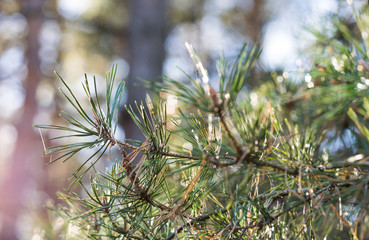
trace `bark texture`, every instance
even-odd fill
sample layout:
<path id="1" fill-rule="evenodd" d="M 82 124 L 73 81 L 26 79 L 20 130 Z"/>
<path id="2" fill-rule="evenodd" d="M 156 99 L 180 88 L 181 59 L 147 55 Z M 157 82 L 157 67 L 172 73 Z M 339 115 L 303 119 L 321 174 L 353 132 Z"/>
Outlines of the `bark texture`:
<path id="1" fill-rule="evenodd" d="M 166 22 L 167 0 L 131 0 L 130 10 L 131 16 L 129 30 L 129 55 L 130 71 L 127 83 L 128 100 L 127 103 L 131 105 L 135 105 L 135 100 L 139 103 L 145 100 L 147 90 L 138 85 L 142 84 L 139 79 L 149 80 L 153 82 L 160 81 L 162 72 L 163 61 L 165 56 L 164 43 L 166 35 L 167 20 Z M 142 134 L 127 114 L 125 114 L 126 110 L 123 110 L 123 116 L 121 122 L 121 124 L 125 130 L 126 138 L 131 139 L 143 139 Z"/>

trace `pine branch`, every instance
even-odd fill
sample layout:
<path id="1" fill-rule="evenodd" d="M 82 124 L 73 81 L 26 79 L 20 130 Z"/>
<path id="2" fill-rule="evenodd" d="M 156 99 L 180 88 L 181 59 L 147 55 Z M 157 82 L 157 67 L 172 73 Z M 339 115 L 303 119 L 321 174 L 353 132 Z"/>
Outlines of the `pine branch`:
<path id="1" fill-rule="evenodd" d="M 225 105 L 218 104 L 218 102 L 214 99 L 213 99 L 215 106 L 215 111 L 219 118 L 222 126 L 230 139 L 233 147 L 239 155 L 243 155 L 244 154 L 242 149 L 237 141 L 230 130 L 225 120 L 223 110 L 223 106 Z M 239 157 L 238 159 L 240 159 Z"/>
<path id="2" fill-rule="evenodd" d="M 314 196 L 310 194 L 304 194 L 309 192 L 308 188 L 301 196 L 304 200 L 297 203 L 292 206 L 291 206 L 277 214 L 267 219 L 261 219 L 255 223 L 255 221 L 248 225 L 243 227 L 239 226 L 233 226 L 232 232 L 233 231 L 242 231 L 238 237 L 240 238 L 244 234 L 246 230 L 250 229 L 257 228 L 261 229 L 264 226 L 270 224 L 276 220 L 281 216 L 290 212 L 294 209 L 302 205 L 310 202 L 310 201 L 320 197 L 320 194 L 324 194 L 329 200 L 330 196 L 326 194 L 327 191 L 331 191 L 334 188 L 339 187 L 343 188 L 352 186 L 352 184 L 348 183 L 345 183 L 341 184 L 331 184 L 323 188 L 318 190 L 315 192 Z M 277 195 L 272 197 L 272 201 L 283 198 L 283 197 L 290 196 L 291 192 L 290 190 L 287 190 Z M 265 195 L 259 197 L 259 199 L 267 199 L 271 196 Z M 311 208 L 316 207 L 321 202 L 319 201 L 315 202 L 315 206 L 311 206 Z M 323 198 L 320 199 L 324 199 L 324 196 Z M 272 205 L 271 203 L 270 206 Z"/>
<path id="3" fill-rule="evenodd" d="M 194 218 L 178 228 L 171 234 L 166 238 L 165 239 L 165 240 L 169 240 L 172 239 L 177 236 L 177 234 L 181 232 L 182 230 L 188 226 L 190 226 L 195 223 L 198 222 L 205 221 L 212 217 L 221 214 L 219 213 L 224 213 L 228 211 L 230 209 L 226 208 L 223 208 L 221 209 L 208 214 L 204 214 Z"/>
<path id="4" fill-rule="evenodd" d="M 241 157 L 233 157 L 229 156 L 225 159 L 233 161 L 223 163 L 218 160 L 221 160 L 209 155 L 205 156 L 209 163 L 217 167 L 228 167 L 236 165 L 242 162 L 251 163 L 261 168 L 268 167 L 282 173 L 286 173 L 293 176 L 297 176 L 299 173 L 299 169 L 289 169 L 270 162 L 261 161 L 254 157 L 253 156 L 254 152 L 248 151 L 244 151 Z M 318 175 L 320 174 L 324 174 L 325 171 L 340 168 L 346 168 L 353 167 L 357 168 L 361 166 L 365 166 L 368 165 L 364 163 L 348 162 L 341 163 L 335 163 L 330 167 L 325 167 L 324 169 L 320 167 L 310 170 L 306 171 L 302 171 L 303 174 L 314 174 Z M 190 155 L 159 151 L 158 153 L 163 156 L 185 159 L 196 160 L 201 160 L 204 158 Z M 117 144 L 128 148 L 145 154 L 157 152 L 154 148 L 152 149 L 145 149 L 132 145 L 128 143 L 117 140 Z"/>
<path id="5" fill-rule="evenodd" d="M 131 105 L 125 108 L 146 137 L 145 142 L 133 144 L 115 138 L 117 114 L 125 84 L 121 83 L 113 94 L 116 67 L 107 75 L 106 90 L 106 107 L 102 108 L 95 79 L 91 87 L 86 77 L 83 88 L 87 96 L 90 110 L 86 111 L 63 79 L 61 79 L 67 91 L 62 93 L 79 116 L 61 113 L 68 126 L 42 125 L 37 127 L 71 133 L 53 138 L 58 141 L 72 137 L 90 137 L 83 142 L 60 144 L 47 149 L 47 154 L 61 154 L 56 158 L 67 160 L 89 147 L 91 155 L 78 169 L 84 171 L 76 179 L 88 197 L 81 197 L 74 193 L 63 197 L 75 212 L 66 212 L 67 216 L 81 225 L 91 224 L 91 217 L 95 216 L 96 231 L 87 236 L 98 238 L 104 235 L 108 238 L 126 237 L 131 238 L 170 239 L 189 234 L 194 238 L 208 236 L 244 238 L 247 232 L 251 238 L 263 238 L 268 232 L 268 226 L 276 227 L 275 238 L 282 238 L 284 227 L 289 226 L 289 234 L 297 238 L 307 237 L 309 233 L 329 231 L 325 228 L 321 230 L 320 210 L 331 217 L 330 221 L 347 225 L 354 236 L 353 221 L 365 231 L 368 193 L 368 149 L 369 131 L 366 126 L 369 115 L 369 102 L 366 88 L 368 76 L 364 62 L 368 59 L 357 39 L 352 39 L 348 28 L 335 23 L 346 40 L 350 40 L 361 55 L 356 59 L 350 48 L 334 41 L 333 46 L 337 48 L 337 64 L 326 55 L 302 81 L 287 82 L 287 77 L 274 75 L 275 83 L 263 81 L 259 89 L 253 89 L 262 102 L 254 104 L 249 93 L 244 87 L 260 53 L 259 46 L 244 46 L 236 60 L 230 65 L 223 57 L 217 66 L 219 77 L 219 92 L 215 92 L 207 72 L 192 46 L 186 45 L 199 73 L 195 78 L 186 74 L 191 86 L 166 77 L 163 84 L 154 84 L 157 90 L 177 96 L 180 116 L 176 118 L 166 111 L 165 98 L 155 105 L 148 99 L 145 105 L 137 103 L 134 111 Z M 81 178 L 100 158 L 109 157 L 113 146 L 119 149 L 121 155 L 106 173 L 97 173 L 86 188 Z M 341 155 L 336 152 L 329 152 L 329 140 L 336 141 L 332 134 L 339 132 L 327 123 L 345 118 L 344 130 L 350 132 L 353 142 L 339 150 Z M 345 219 L 342 211 L 352 206 L 353 217 Z M 306 89 L 306 82 L 315 84 L 312 89 Z M 324 125 L 329 127 L 328 134 L 324 135 Z M 84 166 L 91 161 L 91 166 Z M 302 216 L 303 210 L 307 216 Z"/>

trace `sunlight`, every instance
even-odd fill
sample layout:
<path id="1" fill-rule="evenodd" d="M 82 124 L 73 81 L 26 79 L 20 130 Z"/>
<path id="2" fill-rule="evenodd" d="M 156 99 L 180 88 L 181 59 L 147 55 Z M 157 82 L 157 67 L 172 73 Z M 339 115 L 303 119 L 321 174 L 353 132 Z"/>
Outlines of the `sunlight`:
<path id="1" fill-rule="evenodd" d="M 77 1 L 73 0 L 58 0 L 58 11 L 65 17 L 70 19 L 74 19 L 79 17 L 81 15 L 87 10 L 91 3 L 91 1 L 87 0 L 81 0 Z"/>

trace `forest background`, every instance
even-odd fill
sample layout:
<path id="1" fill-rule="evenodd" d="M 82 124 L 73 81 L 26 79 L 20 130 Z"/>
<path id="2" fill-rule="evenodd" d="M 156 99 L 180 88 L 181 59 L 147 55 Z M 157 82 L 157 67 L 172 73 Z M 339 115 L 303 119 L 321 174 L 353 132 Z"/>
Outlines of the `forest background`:
<path id="1" fill-rule="evenodd" d="M 307 71 L 311 66 L 309 59 L 299 58 L 298 51 L 308 48 L 313 36 L 304 30 L 303 26 L 319 26 L 322 17 L 332 13 L 350 17 L 351 10 L 346 1 L 330 0 L 320 1 L 282 0 L 278 1 L 262 0 L 203 0 L 199 1 L 187 0 L 137 0 L 127 1 L 109 0 L 81 1 L 65 0 L 0 0 L 0 153 L 0 239 L 42 239 L 43 226 L 58 226 L 58 220 L 44 207 L 52 202 L 58 202 L 55 192 L 69 185 L 68 178 L 73 169 L 78 163 L 78 158 L 63 164 L 47 165 L 49 158 L 43 158 L 43 144 L 38 130 L 31 127 L 36 123 L 57 123 L 60 111 L 65 109 L 65 100 L 61 98 L 57 91 L 60 84 L 53 71 L 58 71 L 73 89 L 78 90 L 84 73 L 90 76 L 95 75 L 98 81 L 103 82 L 105 73 L 114 64 L 118 64 L 118 78 L 127 80 L 127 98 L 123 102 L 130 105 L 134 100 L 141 101 L 146 95 L 146 90 L 136 86 L 139 78 L 160 82 L 160 76 L 164 74 L 178 80 L 184 79 L 181 69 L 186 72 L 194 72 L 194 67 L 183 43 L 188 42 L 194 45 L 202 60 L 209 70 L 210 77 L 216 75 L 215 63 L 222 51 L 227 59 L 236 56 L 244 42 L 261 43 L 263 51 L 258 68 L 265 72 L 280 71 Z M 127 117 L 122 110 L 119 135 L 137 139 L 142 138 Z M 165 96 L 169 105 L 175 106 L 177 100 L 171 96 Z M 255 81 L 247 83 L 250 89 L 259 83 Z M 101 162 L 99 167 L 103 168 L 109 163 Z"/>

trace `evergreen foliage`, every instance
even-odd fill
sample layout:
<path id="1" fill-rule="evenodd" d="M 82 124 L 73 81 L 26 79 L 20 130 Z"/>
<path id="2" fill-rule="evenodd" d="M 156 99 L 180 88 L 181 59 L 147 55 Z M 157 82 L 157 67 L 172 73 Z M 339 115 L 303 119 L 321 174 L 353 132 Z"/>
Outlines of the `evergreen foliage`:
<path id="1" fill-rule="evenodd" d="M 64 80 L 60 78 L 68 92 L 61 91 L 80 117 L 62 112 L 66 126 L 42 125 L 37 127 L 70 132 L 58 138 L 80 137 L 81 141 L 53 146 L 45 150 L 47 154 L 66 160 L 82 150 L 87 149 L 94 152 L 75 173 L 75 183 L 82 187 L 83 193 L 60 194 L 69 207 L 58 207 L 57 212 L 80 229 L 83 235 L 91 239 L 361 239 L 369 236 L 368 192 L 369 174 L 368 158 L 369 154 L 369 100 L 368 95 L 369 77 L 368 38 L 363 37 L 367 30 L 367 8 L 363 8 L 356 16 L 357 28 L 351 29 L 337 16 L 332 17 L 336 32 L 324 34 L 320 31 L 312 30 L 317 38 L 317 44 L 311 48 L 314 57 L 311 71 L 289 76 L 272 73 L 270 81 L 260 82 L 260 86 L 250 91 L 244 87 L 261 51 L 259 46 L 245 45 L 234 62 L 229 62 L 222 58 L 217 63 L 219 85 L 215 86 L 209 80 L 208 74 L 191 45 L 186 45 L 197 69 L 197 76 L 186 75 L 191 84 L 186 84 L 164 76 L 164 82 L 155 86 L 155 91 L 178 97 L 178 114 L 167 113 L 167 99 L 163 98 L 154 103 L 148 98 L 146 104 L 125 107 L 147 140 L 142 142 L 116 139 L 115 135 L 118 112 L 125 84 L 121 82 L 114 91 L 115 66 L 107 76 L 106 84 L 105 109 L 96 92 L 96 80 L 92 89 L 87 80 L 83 86 L 90 103 L 90 109 L 84 109 Z M 98 171 L 88 184 L 81 178 L 102 158 L 110 158 L 110 152 L 114 147 L 120 150 L 120 156 L 107 171 Z"/>

